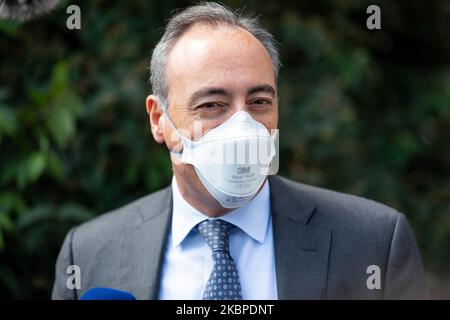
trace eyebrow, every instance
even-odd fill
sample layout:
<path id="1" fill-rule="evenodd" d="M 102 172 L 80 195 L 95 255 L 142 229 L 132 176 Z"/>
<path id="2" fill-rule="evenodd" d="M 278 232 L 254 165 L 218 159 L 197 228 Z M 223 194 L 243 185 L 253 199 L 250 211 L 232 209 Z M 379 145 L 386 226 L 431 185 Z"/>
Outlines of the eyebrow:
<path id="1" fill-rule="evenodd" d="M 274 98 L 276 94 L 275 91 L 275 90 L 271 85 L 267 84 L 261 84 L 263 85 L 259 85 L 249 88 L 247 92 L 247 95 L 255 94 L 256 93 L 263 92 L 271 94 Z"/>
<path id="2" fill-rule="evenodd" d="M 221 88 L 211 87 L 207 87 L 209 88 L 204 88 L 197 91 L 192 94 L 189 100 L 189 106 L 193 106 L 199 99 L 214 95 L 229 96 L 229 94 L 225 89 Z"/>
<path id="3" fill-rule="evenodd" d="M 197 100 L 210 96 L 218 96 L 216 95 L 222 96 L 229 97 L 230 93 L 223 88 L 217 87 L 207 87 L 194 92 L 191 96 L 189 100 L 189 106 L 192 106 L 196 104 Z M 276 93 L 275 90 L 271 85 L 267 84 L 262 84 L 251 87 L 247 91 L 247 95 L 251 95 L 256 93 L 263 92 L 268 93 L 275 97 Z"/>

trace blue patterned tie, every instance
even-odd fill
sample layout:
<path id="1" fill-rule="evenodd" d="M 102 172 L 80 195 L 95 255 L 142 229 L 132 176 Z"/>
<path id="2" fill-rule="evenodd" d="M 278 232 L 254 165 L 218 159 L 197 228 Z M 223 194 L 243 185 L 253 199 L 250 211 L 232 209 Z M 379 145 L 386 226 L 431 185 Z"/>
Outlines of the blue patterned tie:
<path id="1" fill-rule="evenodd" d="M 231 231 L 235 226 L 223 220 L 217 219 L 215 220 L 205 220 L 197 225 L 196 228 L 203 237 L 212 251 L 213 265 L 213 269 L 206 285 L 203 297 L 204 300 L 242 300 L 242 295 L 240 282 L 238 272 L 235 264 L 229 253 L 229 236 Z"/>

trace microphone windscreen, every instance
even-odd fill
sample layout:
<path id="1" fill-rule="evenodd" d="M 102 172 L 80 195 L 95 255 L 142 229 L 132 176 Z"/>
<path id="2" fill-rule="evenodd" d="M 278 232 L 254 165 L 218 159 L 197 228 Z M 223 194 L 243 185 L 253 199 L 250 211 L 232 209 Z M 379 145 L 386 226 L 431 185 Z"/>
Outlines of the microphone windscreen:
<path id="1" fill-rule="evenodd" d="M 92 288 L 88 290 L 80 297 L 80 300 L 136 300 L 136 298 L 130 293 L 126 291 L 118 290 L 110 288 Z"/>

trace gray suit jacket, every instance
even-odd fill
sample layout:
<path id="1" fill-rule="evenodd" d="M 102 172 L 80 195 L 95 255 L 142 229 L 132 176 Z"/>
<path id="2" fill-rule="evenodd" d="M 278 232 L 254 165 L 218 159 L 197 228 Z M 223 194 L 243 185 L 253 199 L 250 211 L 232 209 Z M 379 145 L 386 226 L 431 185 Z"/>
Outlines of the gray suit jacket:
<path id="1" fill-rule="evenodd" d="M 271 206 L 275 247 L 276 276 L 279 299 L 368 299 L 427 298 L 428 294 L 420 255 L 412 232 L 404 215 L 384 205 L 365 199 L 298 183 L 276 176 L 270 176 Z M 172 212 L 172 195 L 170 186 L 70 230 L 62 246 L 56 265 L 56 276 L 52 295 L 52 299 L 77 299 L 88 289 L 94 287 L 107 287 L 129 291 L 139 299 L 157 299 L 159 290 L 161 269 Z M 71 274 L 65 273 L 68 265 L 79 265 L 81 273 L 81 290 L 71 290 L 66 288 L 66 280 Z M 366 271 L 371 264 L 380 267 L 380 288 L 368 289 L 367 282 L 373 284 L 377 275 Z"/>

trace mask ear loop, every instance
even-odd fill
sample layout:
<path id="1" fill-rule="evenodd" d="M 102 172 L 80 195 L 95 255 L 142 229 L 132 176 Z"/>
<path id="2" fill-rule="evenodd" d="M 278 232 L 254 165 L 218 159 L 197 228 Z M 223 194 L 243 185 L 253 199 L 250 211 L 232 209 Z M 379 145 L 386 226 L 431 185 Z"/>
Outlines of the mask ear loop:
<path id="1" fill-rule="evenodd" d="M 178 131 L 169 117 L 167 110 L 165 108 L 164 115 L 167 121 L 176 133 L 180 138 L 183 142 L 183 136 L 182 138 Z M 183 153 L 183 150 L 182 150 L 178 152 L 174 151 L 175 150 L 170 150 L 171 155 L 172 155 L 178 158 L 181 158 Z"/>
<path id="2" fill-rule="evenodd" d="M 186 137 L 182 136 L 178 130 L 174 125 L 172 121 L 169 116 L 168 111 L 168 106 L 165 106 L 162 102 L 160 98 L 158 96 L 158 99 L 163 110 L 163 114 L 172 128 L 180 139 L 183 141 L 181 142 L 185 142 L 189 143 L 190 142 Z M 183 150 L 182 150 L 178 152 L 177 152 L 173 150 L 169 150 L 171 154 L 172 155 L 178 158 L 182 158 L 183 152 Z M 185 145 L 184 143 L 183 145 L 183 149 L 184 149 Z"/>

